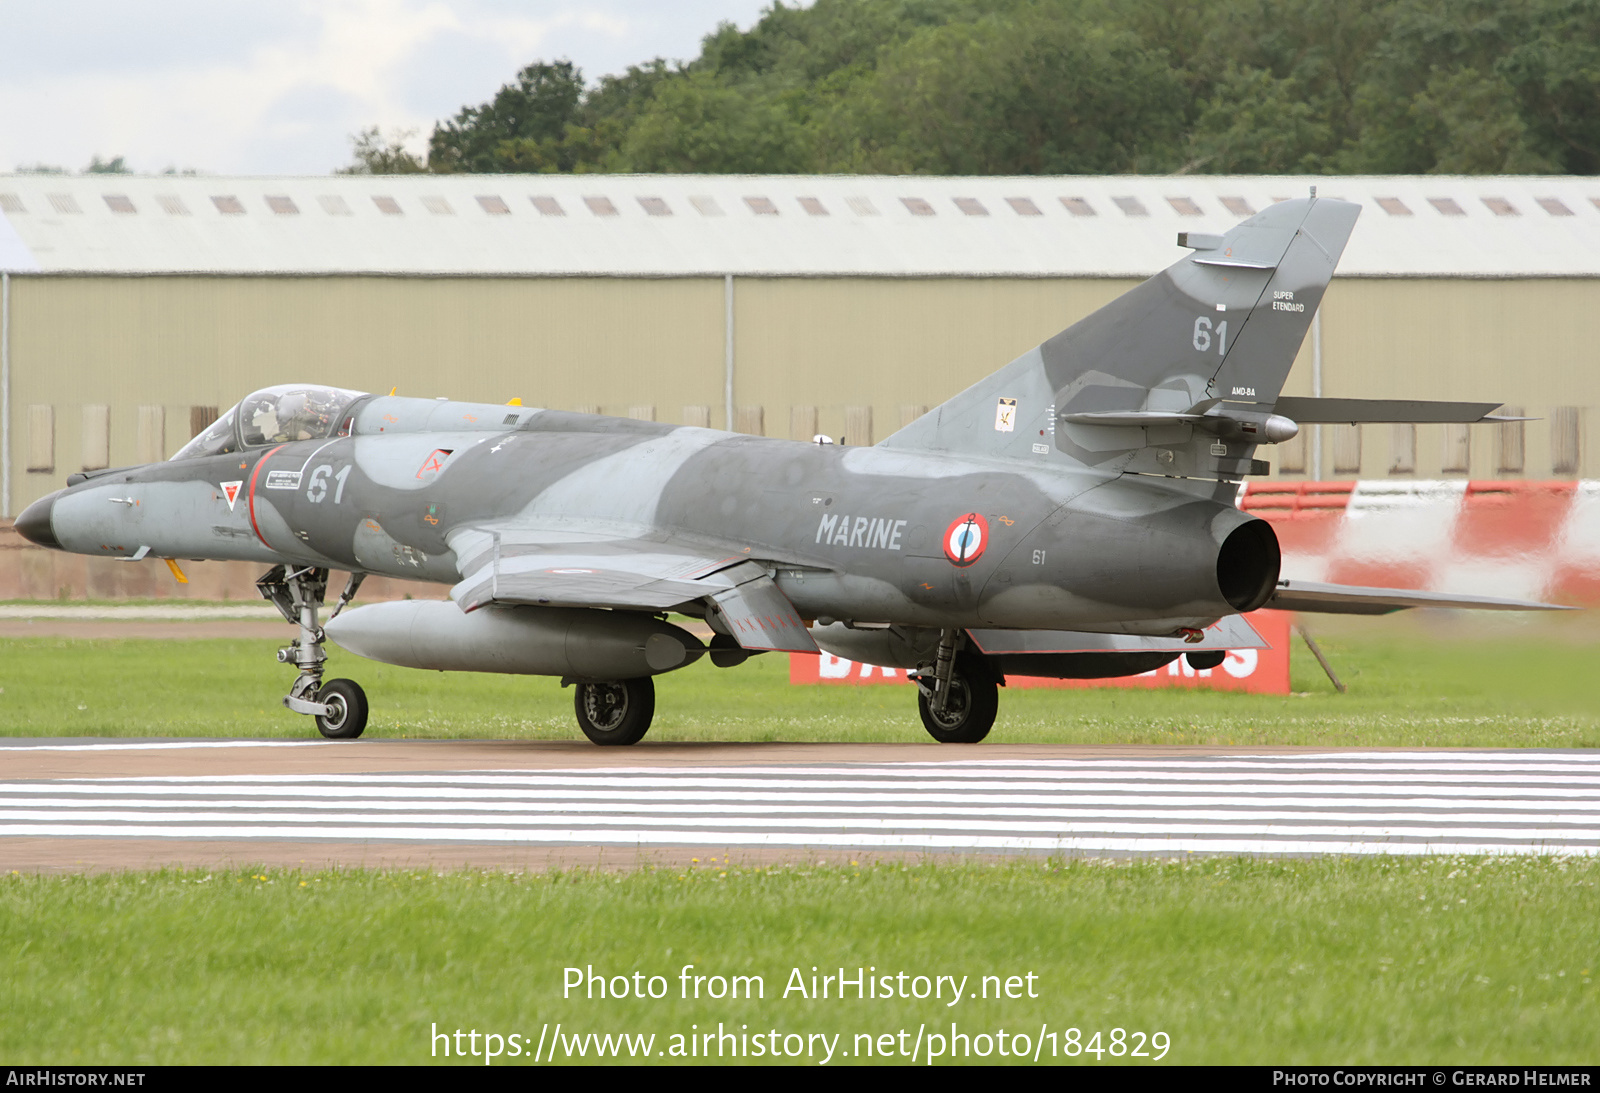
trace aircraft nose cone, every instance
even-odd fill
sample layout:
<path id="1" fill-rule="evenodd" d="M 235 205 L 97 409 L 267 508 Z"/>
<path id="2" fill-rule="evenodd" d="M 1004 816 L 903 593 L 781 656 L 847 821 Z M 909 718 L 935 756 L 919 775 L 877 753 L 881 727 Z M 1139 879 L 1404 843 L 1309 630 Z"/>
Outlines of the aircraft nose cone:
<path id="1" fill-rule="evenodd" d="M 60 550 L 61 546 L 54 533 L 51 523 L 52 508 L 54 501 L 64 491 L 58 490 L 28 505 L 17 518 L 14 525 L 18 533 L 35 544 Z"/>

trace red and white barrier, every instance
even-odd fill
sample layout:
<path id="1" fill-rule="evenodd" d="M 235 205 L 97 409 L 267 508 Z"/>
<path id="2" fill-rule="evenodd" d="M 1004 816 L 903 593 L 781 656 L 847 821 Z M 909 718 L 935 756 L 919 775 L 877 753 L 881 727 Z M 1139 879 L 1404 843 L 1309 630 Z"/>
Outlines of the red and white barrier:
<path id="1" fill-rule="evenodd" d="M 1243 490 L 1239 507 L 1272 523 L 1284 550 L 1284 577 L 1354 585 L 1406 588 L 1575 603 L 1600 603 L 1600 481 L 1373 480 L 1349 482 L 1249 482 Z"/>

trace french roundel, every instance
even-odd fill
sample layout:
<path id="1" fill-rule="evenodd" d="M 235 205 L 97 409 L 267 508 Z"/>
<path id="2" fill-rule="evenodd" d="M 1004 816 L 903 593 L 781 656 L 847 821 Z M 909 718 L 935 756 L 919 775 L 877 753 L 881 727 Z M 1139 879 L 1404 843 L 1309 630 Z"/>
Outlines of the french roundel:
<path id="1" fill-rule="evenodd" d="M 944 538 L 944 551 L 951 563 L 959 567 L 970 566 L 980 558 L 986 548 L 989 536 L 988 524 L 983 515 L 975 512 L 960 516 L 948 526 Z"/>

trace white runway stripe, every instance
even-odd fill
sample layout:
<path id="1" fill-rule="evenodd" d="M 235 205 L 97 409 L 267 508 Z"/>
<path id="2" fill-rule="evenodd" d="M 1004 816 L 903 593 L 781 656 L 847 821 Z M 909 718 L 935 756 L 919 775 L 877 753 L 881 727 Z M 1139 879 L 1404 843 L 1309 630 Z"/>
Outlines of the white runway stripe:
<path id="1" fill-rule="evenodd" d="M 1385 802 L 1382 807 L 1363 807 L 1345 800 L 1323 802 L 1280 799 L 1272 805 L 1260 806 L 1221 799 L 1176 803 L 1157 797 L 1094 800 L 1074 797 L 1056 802 L 980 802 L 910 803 L 863 800 L 849 802 L 849 815 L 913 816 L 946 814 L 1051 817 L 1133 814 L 1177 818 L 1274 818 L 1288 820 L 1312 814 L 1356 819 L 1376 814 L 1456 821 L 1560 817 L 1560 822 L 1600 824 L 1600 819 L 1591 803 L 1517 801 L 1504 806 L 1499 802 Z M 9 800 L 0 793 L 0 818 L 28 814 L 62 814 L 66 809 L 97 813 L 118 809 L 133 814 L 163 809 L 224 809 L 248 812 L 302 810 L 312 813 L 357 808 L 369 813 L 479 812 L 490 815 L 514 813 L 591 813 L 603 815 L 751 814 L 841 814 L 843 801 L 774 800 L 762 803 L 743 801 L 598 802 L 579 800 L 484 800 L 472 797 L 420 800 L 394 798 L 361 800 L 357 806 L 347 799 L 273 801 L 267 810 L 259 800 L 197 797 L 191 801 L 139 798 L 27 797 Z"/>
<path id="2" fill-rule="evenodd" d="M 790 801 L 853 802 L 868 800 L 953 805 L 972 801 L 974 794 L 989 794 L 1012 803 L 1057 803 L 1066 791 L 1076 800 L 1099 803 L 1165 801 L 1195 804 L 1214 799 L 1245 800 L 1255 805 L 1353 805 L 1351 798 L 1372 798 L 1375 807 L 1434 804 L 1442 808 L 1495 804 L 1544 808 L 1557 801 L 1570 808 L 1600 810 L 1600 783 L 1508 788 L 1508 784 L 1443 785 L 1428 793 L 1404 786 L 1343 785 L 1305 781 L 1306 794 L 1289 794 L 1284 786 L 1222 781 L 1201 785 L 1188 783 L 1164 787 L 1149 781 L 1092 785 L 1081 791 L 1062 785 L 1017 787 L 974 783 L 939 792 L 924 792 L 902 785 L 811 783 L 809 791 L 781 782 L 764 791 L 742 782 L 737 790 L 711 785 L 682 790 L 647 786 L 596 788 L 568 783 L 536 784 L 515 790 L 491 783 L 480 785 L 454 780 L 434 786 L 397 785 L 383 776 L 364 776 L 369 782 L 383 778 L 377 785 L 346 780 L 336 784 L 300 785 L 289 775 L 289 784 L 264 786 L 215 781 L 206 785 L 162 779 L 132 783 L 111 779 L 0 784 L 0 800 L 69 792 L 86 800 L 122 794 L 130 799 L 167 797 L 180 788 L 186 797 L 276 798 L 389 799 L 405 802 L 452 799 L 466 792 L 475 800 L 526 800 L 530 790 L 538 790 L 540 799 L 605 802 L 702 801 L 712 792 L 718 800 L 765 803 Z"/>
<path id="3" fill-rule="evenodd" d="M 616 846 L 768 847 L 990 852 L 1336 854 L 1377 853 L 1600 853 L 1600 754 L 1536 752 L 1465 752 L 1080 760 L 801 765 L 398 774 L 276 775 L 0 781 L 0 836 L 338 840 Z"/>
<path id="4" fill-rule="evenodd" d="M 1009 805 L 968 805 L 940 811 L 969 817 L 1074 820 L 1135 818 L 1152 822 L 1185 820 L 1302 822 L 1311 814 L 1321 819 L 1356 823 L 1382 816 L 1397 822 L 1524 823 L 1533 818 L 1544 823 L 1600 827 L 1595 814 L 1584 812 L 1552 812 L 1546 809 L 1475 811 L 1456 809 L 1410 809 L 1330 810 L 1199 807 L 1174 808 L 1152 800 L 1132 806 L 1088 808 L 1073 800 L 1074 807 L 1016 807 Z M 397 800 L 362 802 L 363 813 L 335 812 L 350 807 L 348 801 L 295 801 L 272 810 L 275 817 L 298 815 L 307 822 L 349 822 L 348 817 L 386 819 L 388 813 L 429 813 L 453 816 L 477 815 L 513 822 L 507 814 L 596 814 L 602 823 L 626 815 L 648 822 L 659 816 L 840 816 L 838 805 L 784 804 L 756 812 L 748 804 L 696 803 L 609 805 L 559 801 L 480 802 L 468 799 L 417 803 Z M 84 800 L 69 798 L 28 799 L 27 807 L 0 798 L 0 820 L 195 818 L 229 819 L 260 810 L 258 802 L 205 800 L 202 805 L 180 805 L 170 800 Z M 916 818 L 930 814 L 926 808 L 863 803 L 849 811 L 851 817 Z M 438 822 L 431 816 L 421 816 L 417 822 Z"/>
<path id="5" fill-rule="evenodd" d="M 207 797 L 181 803 L 172 800 L 31 798 L 0 801 L 0 824 L 9 819 L 64 816 L 69 812 L 103 816 L 117 810 L 133 818 L 158 812 L 212 810 L 232 815 L 285 814 L 293 810 L 313 817 L 358 806 L 364 814 L 383 816 L 401 815 L 478 814 L 514 822 L 516 816 L 538 814 L 636 816 L 643 821 L 676 815 L 839 815 L 914 818 L 926 815 L 1000 816 L 1039 819 L 1123 818 L 1245 820 L 1297 822 L 1312 815 L 1348 823 L 1387 817 L 1408 822 L 1547 822 L 1600 827 L 1600 817 L 1592 807 L 1575 806 L 1572 802 L 1516 802 L 1485 807 L 1484 802 L 1406 804 L 1364 807 L 1358 802 L 1278 801 L 1274 806 L 1256 807 L 1225 800 L 1177 803 L 1156 798 L 1104 801 L 1073 799 L 1055 804 L 965 803 L 934 807 L 861 801 L 846 805 L 840 802 L 773 802 L 766 808 L 747 802 L 681 802 L 601 803 L 581 801 L 485 801 L 468 798 L 423 801 L 381 800 L 275 801 L 269 809 L 257 801 Z"/>
<path id="6" fill-rule="evenodd" d="M 796 845 L 829 845 L 833 835 L 940 835 L 953 847 L 964 847 L 969 839 L 991 836 L 1062 840 L 1089 834 L 1207 837 L 1213 835 L 1323 837 L 1387 843 L 1401 840 L 1434 842 L 1453 839 L 1498 840 L 1522 844 L 1600 845 L 1600 833 L 1552 827 L 1478 827 L 1467 825 L 1372 826 L 1296 823 L 1292 825 L 1173 822 L 1058 822 L 1041 833 L 1041 824 L 967 819 L 947 820 L 924 818 L 913 825 L 859 816 L 848 821 L 781 817 L 696 818 L 682 816 L 654 824 L 639 842 L 671 842 L 671 832 L 733 831 L 794 836 Z M 254 824 L 238 823 L 236 817 L 207 814 L 159 814 L 148 817 L 109 816 L 80 818 L 101 823 L 52 822 L 45 824 L 16 823 L 10 833 L 24 835 L 107 834 L 108 821 L 139 824 L 150 829 L 211 838 L 253 838 Z M 525 836 L 531 840 L 553 829 L 595 834 L 640 828 L 640 819 L 627 817 L 594 819 L 585 823 L 566 816 L 564 824 L 478 825 L 474 816 L 411 817 L 406 827 L 434 840 L 440 831 L 479 830 L 510 838 Z M 390 838 L 373 832 L 396 829 L 393 819 L 354 814 L 300 818 L 291 814 L 271 817 L 283 829 L 295 823 L 298 837 L 329 837 L 328 823 L 340 824 L 339 838 Z"/>

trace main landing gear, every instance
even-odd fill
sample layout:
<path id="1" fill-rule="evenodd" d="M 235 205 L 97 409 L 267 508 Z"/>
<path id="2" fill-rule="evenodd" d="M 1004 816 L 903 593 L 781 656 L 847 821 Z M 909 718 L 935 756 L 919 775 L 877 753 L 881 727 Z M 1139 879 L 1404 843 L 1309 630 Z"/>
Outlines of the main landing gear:
<path id="1" fill-rule="evenodd" d="M 620 681 L 580 682 L 575 684 L 575 711 L 580 728 L 590 741 L 600 746 L 622 746 L 637 743 L 647 732 L 652 721 L 655 705 L 655 691 L 652 677 L 644 677 Z"/>
<path id="2" fill-rule="evenodd" d="M 942 630 L 933 671 L 922 670 L 910 674 L 918 689 L 918 707 L 925 729 L 940 743 L 976 743 L 985 738 L 996 719 L 998 708 L 998 679 L 980 656 L 961 650 L 966 641 L 964 631 Z"/>
<path id="3" fill-rule="evenodd" d="M 336 679 L 323 683 L 324 633 L 318 622 L 318 612 L 324 600 L 329 570 L 312 567 L 291 568 L 278 564 L 255 582 L 262 597 L 274 604 L 288 621 L 299 628 L 299 636 L 276 654 L 280 663 L 293 664 L 300 672 L 282 704 L 295 712 L 314 716 L 321 735 L 330 739 L 354 739 L 361 735 L 367 722 L 368 706 L 363 689 L 351 679 Z M 355 595 L 366 574 L 352 573 L 331 617 L 336 616 Z"/>

